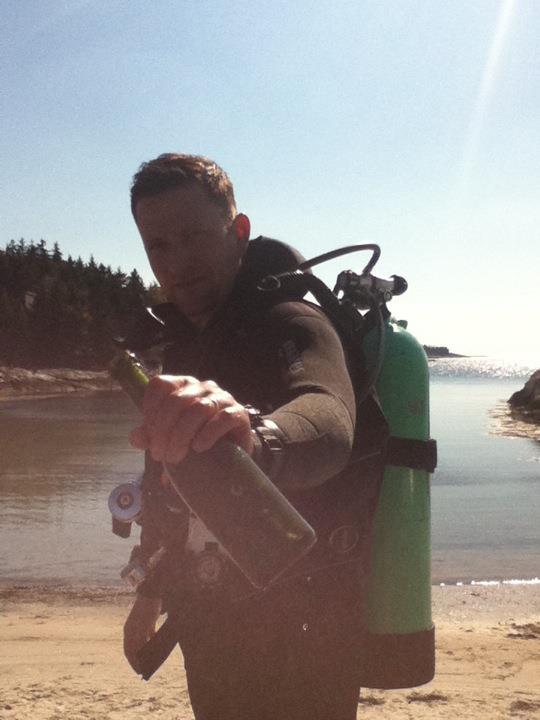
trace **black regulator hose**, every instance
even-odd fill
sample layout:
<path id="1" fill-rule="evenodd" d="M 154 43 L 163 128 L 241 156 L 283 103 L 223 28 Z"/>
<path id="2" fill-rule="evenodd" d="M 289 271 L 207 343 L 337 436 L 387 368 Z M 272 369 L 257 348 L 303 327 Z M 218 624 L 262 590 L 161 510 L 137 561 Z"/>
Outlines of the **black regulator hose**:
<path id="1" fill-rule="evenodd" d="M 367 250 L 372 250 L 372 257 L 360 273 L 363 274 L 369 274 L 379 259 L 381 252 L 379 245 L 368 243 L 370 244 L 363 244 L 348 246 L 332 251 L 328 252 L 305 261 L 298 265 L 297 270 L 304 271 L 324 262 L 355 252 Z"/>

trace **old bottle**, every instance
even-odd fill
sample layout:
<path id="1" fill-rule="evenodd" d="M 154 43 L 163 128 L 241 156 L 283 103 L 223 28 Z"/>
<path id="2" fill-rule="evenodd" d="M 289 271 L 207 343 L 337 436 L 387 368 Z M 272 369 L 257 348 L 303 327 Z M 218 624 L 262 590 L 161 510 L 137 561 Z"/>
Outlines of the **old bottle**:
<path id="1" fill-rule="evenodd" d="M 182 500 L 207 528 L 250 582 L 257 588 L 265 588 L 310 550 L 316 541 L 315 532 L 244 450 L 229 441 L 221 440 L 204 453 L 190 452 L 182 462 L 176 465 L 164 463 L 164 467 Z M 112 364 L 111 374 L 140 410 L 148 378 L 132 353 L 122 352 Z"/>

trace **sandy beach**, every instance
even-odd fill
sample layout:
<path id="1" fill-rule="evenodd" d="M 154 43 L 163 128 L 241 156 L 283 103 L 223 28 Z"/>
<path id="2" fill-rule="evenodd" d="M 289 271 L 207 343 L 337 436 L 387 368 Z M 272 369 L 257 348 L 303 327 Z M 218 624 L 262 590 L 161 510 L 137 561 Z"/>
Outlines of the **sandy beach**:
<path id="1" fill-rule="evenodd" d="M 8 720 L 90 720 L 133 720 L 144 717 L 158 717 L 164 720 L 187 720 L 192 717 L 183 675 L 181 653 L 177 652 L 148 684 L 133 674 L 123 657 L 121 643 L 122 626 L 131 598 L 125 591 L 39 588 L 2 588 L 0 592 L 1 605 L 0 630 L 3 651 L 0 658 L 0 718 Z M 359 704 L 358 718 L 460 718 L 467 719 L 540 718 L 540 585 L 523 586 L 451 586 L 434 588 L 434 618 L 437 628 L 437 674 L 432 682 L 420 688 L 396 691 L 363 690 Z"/>

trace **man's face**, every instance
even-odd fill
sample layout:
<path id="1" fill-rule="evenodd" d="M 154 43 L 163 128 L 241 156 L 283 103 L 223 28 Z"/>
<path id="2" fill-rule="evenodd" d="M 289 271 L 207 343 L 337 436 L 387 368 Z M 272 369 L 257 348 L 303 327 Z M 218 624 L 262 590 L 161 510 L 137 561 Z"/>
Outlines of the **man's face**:
<path id="1" fill-rule="evenodd" d="M 238 218 L 233 222 L 225 216 L 222 210 L 210 199 L 202 188 L 194 183 L 184 187 L 171 189 L 152 197 L 141 198 L 136 205 L 136 221 L 153 271 L 167 298 L 196 326 L 202 327 L 230 293 L 244 253 L 249 235 L 249 222 L 245 216 L 240 216 L 247 224 L 247 229 Z"/>

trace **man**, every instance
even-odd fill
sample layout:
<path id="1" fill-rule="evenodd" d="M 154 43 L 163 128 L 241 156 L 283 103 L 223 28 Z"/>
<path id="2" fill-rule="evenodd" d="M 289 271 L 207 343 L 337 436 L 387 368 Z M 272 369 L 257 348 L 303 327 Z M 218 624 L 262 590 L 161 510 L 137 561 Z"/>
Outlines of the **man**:
<path id="1" fill-rule="evenodd" d="M 364 487 L 362 503 L 358 501 L 359 484 L 349 462 L 355 434 L 355 401 L 343 348 L 337 333 L 321 311 L 297 297 L 281 297 L 271 303 L 259 301 L 255 279 L 272 271 L 272 259 L 265 254 L 275 241 L 249 240 L 249 217 L 237 212 L 232 185 L 225 172 L 209 159 L 197 156 L 165 154 L 141 166 L 131 186 L 132 211 L 154 273 L 168 302 L 155 312 L 165 321 L 169 339 L 164 358 L 164 375 L 153 378 L 145 395 L 143 421 L 131 434 L 132 445 L 146 451 L 145 500 L 140 551 L 146 559 L 159 548 L 165 548 L 165 555 L 141 586 L 124 628 L 125 657 L 138 672 L 138 652 L 153 634 L 161 611 L 175 616 L 193 710 L 197 720 L 308 720 L 350 720 L 356 717 L 359 689 L 359 654 L 361 647 L 361 582 L 375 492 Z M 216 562 L 209 574 L 202 571 L 201 557 L 216 545 L 198 520 L 180 503 L 173 502 L 161 474 L 161 462 L 181 463 L 188 451 L 203 452 L 224 436 L 244 448 L 317 531 L 318 542 L 306 559 L 263 593 L 244 586 L 235 569 Z"/>

